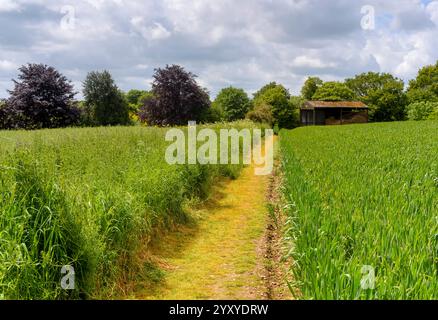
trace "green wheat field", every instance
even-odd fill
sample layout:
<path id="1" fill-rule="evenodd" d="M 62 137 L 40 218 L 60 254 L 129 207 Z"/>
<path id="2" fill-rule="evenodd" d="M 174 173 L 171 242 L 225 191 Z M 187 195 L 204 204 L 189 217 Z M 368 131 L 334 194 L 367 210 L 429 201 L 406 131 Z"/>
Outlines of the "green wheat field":
<path id="1" fill-rule="evenodd" d="M 288 235 L 294 245 L 290 253 L 294 260 L 293 270 L 295 282 L 303 297 L 309 299 L 438 299 L 438 122 L 431 121 L 334 127 L 321 127 L 301 128 L 281 133 L 282 166 L 285 176 L 284 193 L 289 214 Z M 360 282 L 363 276 L 361 272 L 364 266 L 370 266 L 375 269 L 375 289 L 363 290 Z"/>

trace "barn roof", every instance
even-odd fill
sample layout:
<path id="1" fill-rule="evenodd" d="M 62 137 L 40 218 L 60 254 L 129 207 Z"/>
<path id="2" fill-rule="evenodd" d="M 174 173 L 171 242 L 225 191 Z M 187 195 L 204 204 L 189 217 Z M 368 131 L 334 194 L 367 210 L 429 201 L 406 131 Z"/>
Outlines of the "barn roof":
<path id="1" fill-rule="evenodd" d="M 334 108 L 338 108 L 359 109 L 368 109 L 368 106 L 361 102 L 357 101 L 308 101 L 303 105 L 302 109 L 308 109 L 312 110 L 315 109 Z"/>

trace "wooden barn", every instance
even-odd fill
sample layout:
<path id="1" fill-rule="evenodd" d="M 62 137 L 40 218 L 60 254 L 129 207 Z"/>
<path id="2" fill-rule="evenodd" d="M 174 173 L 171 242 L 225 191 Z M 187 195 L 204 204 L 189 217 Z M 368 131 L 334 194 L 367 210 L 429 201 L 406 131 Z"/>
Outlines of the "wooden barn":
<path id="1" fill-rule="evenodd" d="M 369 108 L 361 102 L 351 101 L 338 101 L 334 102 L 322 101 L 307 101 L 300 110 L 300 116 L 302 125 L 306 126 L 311 125 L 339 125 L 361 123 L 367 123 L 369 119 Z"/>

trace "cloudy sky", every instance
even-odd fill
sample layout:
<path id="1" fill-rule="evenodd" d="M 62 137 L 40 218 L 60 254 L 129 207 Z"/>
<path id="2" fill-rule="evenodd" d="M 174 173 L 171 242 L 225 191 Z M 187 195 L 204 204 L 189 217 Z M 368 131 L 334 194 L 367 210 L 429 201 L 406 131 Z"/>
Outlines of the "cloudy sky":
<path id="1" fill-rule="evenodd" d="M 419 67 L 438 61 L 438 0 L 196 0 L 0 0 L 0 97 L 6 97 L 19 66 L 28 62 L 45 63 L 56 67 L 75 83 L 77 91 L 81 91 L 81 83 L 88 71 L 106 69 L 111 71 L 122 90 L 149 88 L 154 68 L 171 64 L 179 64 L 198 75 L 200 83 L 214 95 L 223 87 L 231 85 L 243 88 L 250 94 L 269 81 L 281 82 L 290 89 L 292 94 L 297 94 L 307 76 L 316 75 L 326 80 L 340 80 L 364 71 L 379 71 L 390 72 L 407 81 L 414 77 Z"/>

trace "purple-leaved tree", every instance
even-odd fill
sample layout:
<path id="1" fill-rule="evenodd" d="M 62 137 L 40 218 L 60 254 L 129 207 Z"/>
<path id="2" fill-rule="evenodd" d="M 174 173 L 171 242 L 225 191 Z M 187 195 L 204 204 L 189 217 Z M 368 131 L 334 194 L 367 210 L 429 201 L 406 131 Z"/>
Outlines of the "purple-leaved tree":
<path id="1" fill-rule="evenodd" d="M 14 129 L 29 129 L 52 128 L 65 127 L 74 125 L 78 123 L 80 116 L 80 112 L 74 104 L 74 97 L 76 94 L 70 81 L 56 70 L 52 67 L 42 64 L 28 64 L 19 69 L 20 73 L 18 77 L 18 81 L 14 80 L 15 88 L 9 92 L 10 96 L 3 109 L 5 126 Z"/>
<path id="2" fill-rule="evenodd" d="M 172 65 L 162 69 L 155 70 L 154 80 L 152 86 L 152 95 L 146 98 L 144 105 L 139 112 L 140 119 L 150 125 L 168 126 L 171 125 L 187 125 L 188 121 L 201 121 L 203 120 L 211 105 L 208 92 L 197 84 L 195 75 L 186 71 L 181 67 L 177 65 Z"/>

